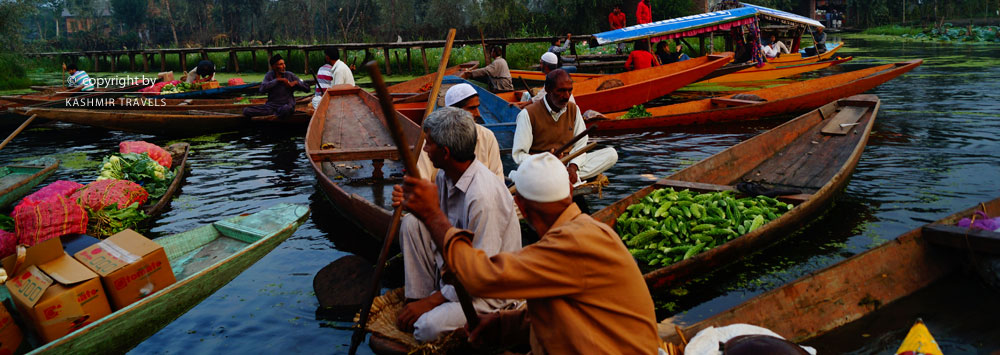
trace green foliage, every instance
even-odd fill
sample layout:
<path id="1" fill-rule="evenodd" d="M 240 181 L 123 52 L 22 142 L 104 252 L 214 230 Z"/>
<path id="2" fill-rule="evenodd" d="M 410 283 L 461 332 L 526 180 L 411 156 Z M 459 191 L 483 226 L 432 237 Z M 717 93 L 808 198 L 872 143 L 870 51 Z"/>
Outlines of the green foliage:
<path id="1" fill-rule="evenodd" d="M 0 229 L 9 232 L 15 232 L 15 220 L 7 215 L 0 214 Z"/>
<path id="2" fill-rule="evenodd" d="M 139 204 L 136 202 L 127 207 L 119 209 L 117 202 L 96 211 L 86 206 L 85 208 L 88 214 L 88 220 L 87 233 L 98 238 L 103 239 L 129 228 L 138 229 L 141 222 L 148 217 L 143 211 L 139 209 Z"/>
<path id="3" fill-rule="evenodd" d="M 0 90 L 22 89 L 28 87 L 33 84 L 32 80 L 26 77 L 25 59 L 16 54 L 6 53 L 0 54 Z"/>
<path id="4" fill-rule="evenodd" d="M 621 117 L 623 119 L 650 117 L 653 115 L 644 109 L 644 105 L 635 105 L 630 108 L 626 114 Z"/>

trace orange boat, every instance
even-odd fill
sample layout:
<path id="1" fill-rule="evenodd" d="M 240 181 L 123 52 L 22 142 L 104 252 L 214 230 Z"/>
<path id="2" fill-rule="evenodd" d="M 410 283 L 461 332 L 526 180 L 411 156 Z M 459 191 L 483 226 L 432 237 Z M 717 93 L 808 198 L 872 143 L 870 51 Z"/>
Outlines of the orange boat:
<path id="1" fill-rule="evenodd" d="M 404 82 L 392 85 L 387 88 L 390 94 L 396 97 L 405 98 L 415 96 L 423 96 L 422 101 L 426 101 L 426 92 L 428 92 L 433 84 L 435 77 L 438 73 L 430 73 Z M 473 69 L 477 67 L 479 63 L 478 61 L 471 61 L 455 66 L 446 68 L 445 75 L 456 75 L 459 71 L 463 71 Z"/>
<path id="2" fill-rule="evenodd" d="M 775 58 L 767 59 L 767 62 L 773 64 L 782 66 L 815 62 L 825 60 L 832 58 L 836 52 L 843 48 L 843 43 L 841 42 L 836 44 L 825 52 L 814 56 L 803 57 L 801 52 L 786 54 L 782 54 Z"/>
<path id="3" fill-rule="evenodd" d="M 849 61 L 854 57 L 847 57 L 847 58 L 825 61 L 787 65 L 770 63 L 766 63 L 761 67 L 752 66 L 748 68 L 732 73 L 699 82 L 703 83 L 712 83 L 735 82 L 767 80 L 772 80 L 821 69 Z"/>
<path id="4" fill-rule="evenodd" d="M 644 130 L 669 126 L 758 119 L 776 115 L 803 111 L 816 108 L 834 100 L 864 92 L 915 68 L 923 63 L 921 59 L 879 66 L 780 86 L 713 98 L 652 108 L 646 110 L 654 116 L 648 117 L 625 119 L 621 118 L 626 112 L 620 112 L 604 115 L 609 119 L 603 120 L 589 120 L 588 125 L 598 124 L 598 131 Z M 766 101 L 754 101 L 734 98 L 735 95 L 753 95 Z"/>
<path id="5" fill-rule="evenodd" d="M 635 105 L 642 104 L 668 94 L 701 78 L 730 61 L 733 54 L 729 52 L 701 57 L 666 65 L 604 76 L 599 80 L 586 80 L 574 83 L 573 93 L 577 104 L 582 112 L 593 110 L 600 112 L 612 112 L 627 109 Z M 611 80 L 617 80 L 625 85 L 599 91 L 597 88 Z M 502 98 L 510 102 L 519 101 L 519 97 L 513 92 L 497 94 Z"/>
<path id="6" fill-rule="evenodd" d="M 545 79 L 545 74 L 540 71 L 518 70 L 510 70 L 513 81 L 517 82 L 521 79 L 528 81 L 543 82 Z M 575 82 L 578 82 L 595 78 L 600 78 L 608 76 L 610 74 L 582 73 L 571 73 L 570 75 Z"/>

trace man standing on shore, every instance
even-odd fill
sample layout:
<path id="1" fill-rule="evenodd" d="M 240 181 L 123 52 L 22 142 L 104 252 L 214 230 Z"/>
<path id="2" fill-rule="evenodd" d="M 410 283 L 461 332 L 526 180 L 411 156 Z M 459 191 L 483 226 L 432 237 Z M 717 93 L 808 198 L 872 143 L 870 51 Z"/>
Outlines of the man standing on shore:
<path id="1" fill-rule="evenodd" d="M 648 3 L 648 0 L 640 0 L 639 4 L 638 2 L 636 13 L 637 21 L 638 24 L 652 23 L 652 19 L 651 10 Z"/>
<path id="2" fill-rule="evenodd" d="M 609 24 L 611 30 L 617 30 L 626 27 L 626 16 L 621 10 L 620 5 L 615 5 L 612 12 L 609 15 Z M 625 45 L 624 42 L 619 42 L 617 46 L 616 53 L 620 55 L 623 54 Z"/>

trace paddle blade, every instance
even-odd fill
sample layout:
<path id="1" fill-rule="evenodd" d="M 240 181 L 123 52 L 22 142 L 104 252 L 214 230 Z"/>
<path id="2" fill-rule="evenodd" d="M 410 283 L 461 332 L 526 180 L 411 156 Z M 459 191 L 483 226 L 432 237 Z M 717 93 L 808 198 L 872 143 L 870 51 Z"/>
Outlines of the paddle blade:
<path id="1" fill-rule="evenodd" d="M 354 255 L 348 255 L 336 260 L 319 270 L 313 280 L 314 291 L 319 302 L 320 306 L 316 313 L 326 319 L 347 320 L 353 320 L 354 316 L 364 301 L 374 274 L 374 269 L 371 263 L 364 258 Z"/>

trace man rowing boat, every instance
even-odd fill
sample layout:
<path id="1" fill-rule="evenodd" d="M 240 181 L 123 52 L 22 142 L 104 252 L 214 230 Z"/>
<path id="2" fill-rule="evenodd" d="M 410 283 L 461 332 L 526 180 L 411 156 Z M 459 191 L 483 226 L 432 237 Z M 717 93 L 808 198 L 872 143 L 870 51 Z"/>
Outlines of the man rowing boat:
<path id="1" fill-rule="evenodd" d="M 476 126 L 470 114 L 458 108 L 444 107 L 428 116 L 423 124 L 426 140 L 423 150 L 438 171 L 435 183 L 422 179 L 435 192 L 435 202 L 440 201 L 435 207 L 444 217 L 448 224 L 475 231 L 475 238 L 469 238 L 472 245 L 487 255 L 518 251 L 521 247 L 520 227 L 510 192 L 501 180 L 476 158 Z M 403 253 L 405 280 L 405 295 L 409 302 L 398 315 L 397 322 L 400 329 L 413 332 L 415 339 L 422 342 L 433 341 L 443 333 L 465 326 L 466 321 L 453 286 L 443 284 L 440 276 L 444 263 L 438 244 L 433 243 L 428 226 L 412 214 L 401 219 L 400 240 Z M 472 301 L 478 312 L 491 313 L 512 304 L 514 300 L 502 298 L 479 298 Z M 393 204 L 398 205 L 403 199 L 402 187 L 397 185 L 393 193 Z"/>
<path id="2" fill-rule="evenodd" d="M 527 308 L 480 315 L 480 326 L 471 330 L 470 339 L 473 344 L 498 345 L 530 344 L 533 354 L 656 354 L 658 344 L 653 303 L 639 269 L 616 233 L 608 226 L 593 219 L 572 202 L 566 169 L 556 157 L 547 152 L 526 158 L 511 175 L 518 189 L 514 199 L 528 224 L 542 236 L 539 241 L 516 252 L 503 252 L 493 255 L 476 247 L 477 233 L 452 224 L 438 205 L 436 187 L 425 180 L 405 177 L 401 194 L 403 207 L 425 225 L 435 246 L 443 254 L 445 262 L 472 297 L 527 298 Z"/>

